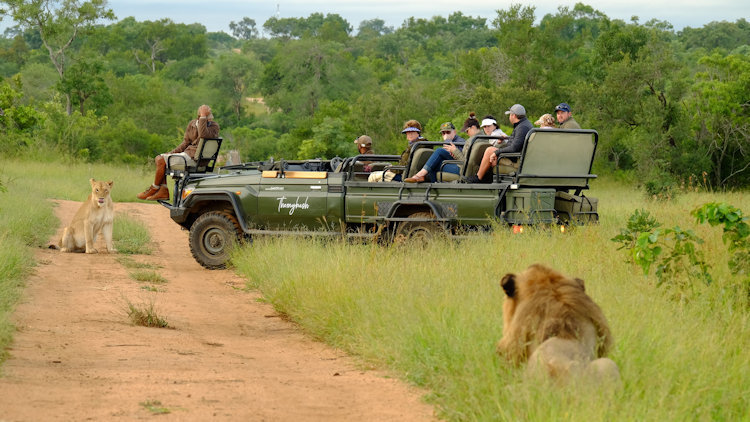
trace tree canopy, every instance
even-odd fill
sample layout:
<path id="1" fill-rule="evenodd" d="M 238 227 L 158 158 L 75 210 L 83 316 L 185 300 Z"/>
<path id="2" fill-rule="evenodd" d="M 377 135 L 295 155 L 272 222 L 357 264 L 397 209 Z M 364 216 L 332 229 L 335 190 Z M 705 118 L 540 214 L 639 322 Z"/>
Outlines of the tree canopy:
<path id="1" fill-rule="evenodd" d="M 17 153 L 42 145 L 82 159 L 145 162 L 179 142 L 185 124 L 200 103 L 211 104 L 228 148 L 238 149 L 244 160 L 311 158 L 355 154 L 351 140 L 364 133 L 372 136 L 377 153 L 398 153 L 403 149 L 402 122 L 414 118 L 422 121 L 427 139 L 438 139 L 439 125 L 446 120 L 460 126 L 469 113 L 500 115 L 513 103 L 522 103 L 534 119 L 563 102 L 571 104 L 577 122 L 600 133 L 597 171 L 634 173 L 640 180 L 671 184 L 699 180 L 707 188 L 746 187 L 750 182 L 750 24 L 743 18 L 733 22 L 716 22 L 675 32 L 668 22 L 611 19 L 591 6 L 579 3 L 538 18 L 534 6 L 511 5 L 489 20 L 457 13 L 425 19 L 406 17 L 399 28 L 387 27 L 382 19 L 363 20 L 355 27 L 337 14 L 314 13 L 307 17 L 271 18 L 261 25 L 246 17 L 229 23 L 232 34 L 207 32 L 202 23 L 179 24 L 167 19 L 140 22 L 129 16 L 116 22 L 104 0 L 0 0 L 4 12 L 19 24 L 0 37 L 0 93 L 2 150 Z M 504 129 L 511 130 L 508 120 L 499 119 Z"/>

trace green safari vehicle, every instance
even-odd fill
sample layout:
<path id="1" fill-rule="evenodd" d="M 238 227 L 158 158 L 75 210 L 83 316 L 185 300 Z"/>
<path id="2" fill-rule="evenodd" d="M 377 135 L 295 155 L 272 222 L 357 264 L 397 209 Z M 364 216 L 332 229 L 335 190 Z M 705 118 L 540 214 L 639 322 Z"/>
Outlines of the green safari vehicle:
<path id="1" fill-rule="evenodd" d="M 496 166 L 491 183 L 471 184 L 459 182 L 459 177 L 475 174 L 485 150 L 490 144 L 491 136 L 478 136 L 467 141 L 464 161 L 445 161 L 458 164 L 461 174 L 440 172 L 436 183 L 413 184 L 396 181 L 369 182 L 364 163 L 368 163 L 372 170 L 401 172 L 405 179 L 420 170 L 435 148 L 443 147 L 441 142 L 419 142 L 413 146 L 408 165 L 397 166 L 400 157 L 395 155 L 365 155 L 327 160 L 264 161 L 214 168 L 222 139 L 203 139 L 196 153 L 197 165 L 192 167 L 170 159 L 167 172 L 176 180 L 172 200 L 159 201 L 169 209 L 171 219 L 189 231 L 190 250 L 197 262 L 209 269 L 225 267 L 232 244 L 259 235 L 341 236 L 377 239 L 382 242 L 390 242 L 397 238 L 430 237 L 437 235 L 457 236 L 469 231 L 488 230 L 494 221 L 510 225 L 596 223 L 598 219 L 596 199 L 582 195 L 595 175 L 591 171 L 599 135 L 593 130 L 533 129 L 527 134 L 522 152 L 504 155 L 518 160 L 518 169 L 510 168 L 502 174 Z"/>

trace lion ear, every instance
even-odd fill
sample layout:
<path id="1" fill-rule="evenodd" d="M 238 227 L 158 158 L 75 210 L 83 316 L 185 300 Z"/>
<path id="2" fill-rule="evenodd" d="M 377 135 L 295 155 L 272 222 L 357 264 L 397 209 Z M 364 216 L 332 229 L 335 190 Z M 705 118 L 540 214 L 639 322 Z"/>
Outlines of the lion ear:
<path id="1" fill-rule="evenodd" d="M 112 188 L 114 182 L 112 181 L 108 181 L 107 183 L 111 189 L 111 186 Z"/>
<path id="2" fill-rule="evenodd" d="M 585 292 L 585 287 L 584 280 L 583 280 L 579 278 L 574 278 L 574 279 L 579 285 L 581 289 Z"/>
<path id="3" fill-rule="evenodd" d="M 506 294 L 510 298 L 514 298 L 516 290 L 515 281 L 515 274 L 507 273 L 501 280 L 501 285 Z"/>

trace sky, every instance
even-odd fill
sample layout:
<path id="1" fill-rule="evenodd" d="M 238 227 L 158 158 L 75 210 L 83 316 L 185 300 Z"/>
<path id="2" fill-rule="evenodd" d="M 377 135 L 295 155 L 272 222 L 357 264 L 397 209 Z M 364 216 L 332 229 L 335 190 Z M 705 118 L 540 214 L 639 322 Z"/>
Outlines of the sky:
<path id="1" fill-rule="evenodd" d="M 537 20 L 549 13 L 556 13 L 559 6 L 573 7 L 576 1 L 544 1 L 532 2 L 516 0 L 473 0 L 468 2 L 453 0 L 384 0 L 376 1 L 354 0 L 283 0 L 273 1 L 243 0 L 108 0 L 109 7 L 113 9 L 118 20 L 131 16 L 140 21 L 168 18 L 177 23 L 201 23 L 211 32 L 223 31 L 232 34 L 227 25 L 232 21 L 238 22 L 245 17 L 254 19 L 259 30 L 268 18 L 275 16 L 283 18 L 306 17 L 315 12 L 326 14 L 335 13 L 347 20 L 353 28 L 355 33 L 361 21 L 378 18 L 384 20 L 387 26 L 398 28 L 409 17 L 424 18 L 428 19 L 434 16 L 448 17 L 453 12 L 459 11 L 468 16 L 486 18 L 489 25 L 496 16 L 496 10 L 507 9 L 514 3 L 535 7 Z M 733 22 L 740 18 L 750 19 L 750 0 L 685 0 L 681 1 L 655 0 L 632 0 L 628 1 L 599 0 L 582 2 L 593 7 L 612 19 L 619 19 L 629 22 L 632 16 L 638 16 L 640 24 L 655 19 L 670 22 L 677 31 L 687 26 L 700 27 L 710 22 L 723 20 Z M 6 16 L 0 24 L 0 30 L 13 24 Z"/>

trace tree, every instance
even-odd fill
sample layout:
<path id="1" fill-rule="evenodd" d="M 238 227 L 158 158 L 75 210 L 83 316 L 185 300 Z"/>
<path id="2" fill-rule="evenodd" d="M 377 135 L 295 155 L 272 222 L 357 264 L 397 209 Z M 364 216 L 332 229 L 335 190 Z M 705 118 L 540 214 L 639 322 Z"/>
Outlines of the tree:
<path id="1" fill-rule="evenodd" d="M 375 38 L 379 36 L 389 34 L 393 32 L 393 27 L 386 26 L 384 20 L 375 18 L 377 19 L 365 20 L 361 22 L 358 28 L 358 37 L 364 39 L 370 39 Z"/>
<path id="2" fill-rule="evenodd" d="M 254 39 L 258 37 L 258 31 L 256 28 L 256 24 L 255 20 L 247 17 L 244 17 L 242 20 L 236 23 L 233 21 L 230 22 L 229 27 L 235 37 L 239 39 L 246 40 Z"/>
<path id="3" fill-rule="evenodd" d="M 112 102 L 108 86 L 105 82 L 102 75 L 104 68 L 99 61 L 88 58 L 82 58 L 70 66 L 62 79 L 58 83 L 58 90 L 69 96 L 74 105 L 78 105 L 81 114 L 85 115 L 84 103 L 90 98 L 94 97 L 98 110 Z"/>
<path id="4" fill-rule="evenodd" d="M 229 98 L 232 111 L 238 123 L 242 116 L 242 104 L 246 101 L 246 97 L 253 87 L 253 81 L 260 72 L 260 64 L 253 58 L 243 54 L 230 53 L 220 56 L 216 61 L 213 68 L 207 73 L 206 78 L 208 85 L 215 89 L 221 98 L 225 99 Z"/>
<path id="5" fill-rule="evenodd" d="M 115 19 L 114 12 L 106 7 L 106 0 L 91 0 L 87 1 L 75 0 L 0 0 L 0 4 L 5 5 L 8 9 L 0 9 L 0 14 L 10 13 L 14 20 L 24 28 L 37 30 L 41 37 L 42 43 L 47 50 L 50 58 L 58 73 L 60 80 L 64 78 L 67 67 L 67 52 L 78 36 L 90 30 L 96 22 L 102 19 Z M 70 96 L 66 93 L 66 110 L 68 115 L 72 114 L 72 104 Z"/>
<path id="6" fill-rule="evenodd" d="M 711 177 L 714 187 L 741 186 L 750 182 L 750 124 L 750 58 L 733 55 L 725 56 L 715 53 L 710 56 L 703 57 L 699 62 L 705 69 L 697 75 L 698 81 L 694 88 L 691 100 L 691 111 L 694 115 L 694 122 L 699 150 L 709 158 L 713 166 Z"/>

